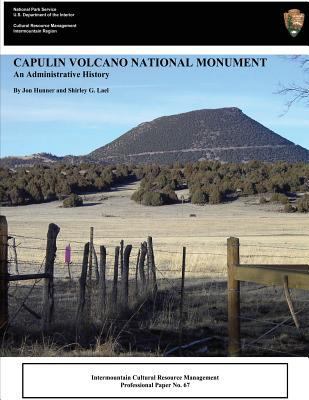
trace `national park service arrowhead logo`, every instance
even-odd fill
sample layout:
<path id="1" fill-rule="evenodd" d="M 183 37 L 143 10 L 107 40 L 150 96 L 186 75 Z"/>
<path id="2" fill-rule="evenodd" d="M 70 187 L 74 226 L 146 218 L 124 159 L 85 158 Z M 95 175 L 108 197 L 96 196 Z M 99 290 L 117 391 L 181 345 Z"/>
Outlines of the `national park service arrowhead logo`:
<path id="1" fill-rule="evenodd" d="M 285 25 L 287 29 L 292 37 L 296 37 L 301 30 L 304 24 L 305 14 L 300 12 L 300 10 L 296 9 L 292 9 L 287 12 L 284 13 L 284 17 Z"/>

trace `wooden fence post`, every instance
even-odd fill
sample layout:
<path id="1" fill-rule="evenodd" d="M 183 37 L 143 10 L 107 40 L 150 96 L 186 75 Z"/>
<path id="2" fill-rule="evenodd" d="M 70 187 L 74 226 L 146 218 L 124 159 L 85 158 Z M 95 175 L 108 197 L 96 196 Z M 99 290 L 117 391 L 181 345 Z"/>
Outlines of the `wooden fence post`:
<path id="1" fill-rule="evenodd" d="M 135 277 L 135 295 L 137 298 L 138 294 L 138 270 L 139 266 L 140 252 L 141 252 L 139 248 L 138 252 L 136 264 Z"/>
<path id="2" fill-rule="evenodd" d="M 96 283 L 100 282 L 99 281 L 99 270 L 98 259 L 95 248 L 93 246 L 93 253 L 94 259 L 95 269 Z"/>
<path id="3" fill-rule="evenodd" d="M 146 246 L 146 257 L 147 273 L 146 281 L 147 291 L 150 285 L 150 262 L 149 253 L 147 247 L 147 242 L 144 242 Z"/>
<path id="4" fill-rule="evenodd" d="M 84 249 L 82 267 L 81 276 L 79 280 L 79 285 L 80 289 L 79 300 L 76 319 L 77 327 L 79 327 L 82 321 L 83 313 L 84 308 L 86 299 L 86 281 L 87 277 L 88 261 L 90 244 L 89 242 L 85 244 Z"/>
<path id="5" fill-rule="evenodd" d="M 144 241 L 141 245 L 139 263 L 139 272 L 141 281 L 142 291 L 144 293 L 146 289 L 146 285 L 145 270 L 144 268 L 145 264 L 145 260 L 147 252 L 147 243 L 145 242 Z"/>
<path id="6" fill-rule="evenodd" d="M 124 252 L 123 261 L 123 269 L 121 279 L 121 287 L 122 291 L 121 300 L 122 306 L 124 309 L 128 308 L 128 300 L 129 290 L 128 286 L 129 282 L 129 264 L 130 254 L 132 249 L 132 245 L 127 245 L 125 248 Z"/>
<path id="7" fill-rule="evenodd" d="M 295 325 L 298 330 L 300 329 L 300 325 L 296 314 L 294 308 L 289 289 L 288 282 L 288 276 L 284 276 L 283 281 L 284 292 L 287 302 L 289 309 Z"/>
<path id="8" fill-rule="evenodd" d="M 114 270 L 113 284 L 112 293 L 112 303 L 116 308 L 117 303 L 118 279 L 119 258 L 119 254 L 120 248 L 119 246 L 116 246 L 115 251 Z"/>
<path id="9" fill-rule="evenodd" d="M 181 352 L 181 348 L 183 340 L 183 310 L 184 294 L 185 278 L 186 258 L 186 247 L 183 247 L 182 260 L 182 273 L 181 282 L 180 301 L 180 309 L 179 314 L 180 312 L 179 321 L 179 344 L 180 354 Z"/>
<path id="10" fill-rule="evenodd" d="M 239 356 L 241 348 L 240 337 L 240 282 L 235 279 L 235 269 L 238 264 L 239 266 L 239 239 L 237 238 L 231 237 L 227 239 L 227 261 L 228 283 L 228 333 L 229 337 L 228 352 L 229 356 Z"/>
<path id="11" fill-rule="evenodd" d="M 156 271 L 156 267 L 155 263 L 154 254 L 153 248 L 152 237 L 149 236 L 147 240 L 147 245 L 149 257 L 150 267 L 152 278 L 152 283 L 153 295 L 156 295 L 157 291 Z"/>
<path id="12" fill-rule="evenodd" d="M 89 251 L 89 271 L 88 278 L 90 282 L 92 279 L 92 266 L 93 248 L 93 242 L 94 228 L 92 227 L 90 227 L 90 234 Z"/>
<path id="13" fill-rule="evenodd" d="M 19 274 L 18 261 L 18 259 L 16 247 L 16 241 L 15 237 L 10 238 L 12 239 L 12 247 L 14 255 L 15 271 L 16 274 Z"/>
<path id="14" fill-rule="evenodd" d="M 104 314 L 106 306 L 106 250 L 105 246 L 100 246 L 100 266 L 99 283 L 100 309 L 102 322 L 103 320 Z"/>
<path id="15" fill-rule="evenodd" d="M 8 259 L 7 261 L 8 253 L 8 226 L 7 221 L 5 216 L 0 216 L 0 332 L 1 336 L 5 331 L 8 323 L 8 283 L 7 279 L 8 275 Z"/>
<path id="16" fill-rule="evenodd" d="M 42 320 L 43 324 L 43 331 L 48 331 L 50 327 L 52 321 L 54 308 L 54 262 L 56 257 L 56 253 L 57 249 L 56 242 L 57 237 L 61 229 L 55 224 L 51 223 L 48 228 L 47 239 L 46 251 L 45 264 L 45 273 L 48 274 L 48 277 L 44 279 L 44 287 L 43 294 L 44 298 L 43 307 L 43 316 Z"/>
<path id="17" fill-rule="evenodd" d="M 121 240 L 120 243 L 120 268 L 121 278 L 123 273 L 124 256 L 124 240 Z"/>

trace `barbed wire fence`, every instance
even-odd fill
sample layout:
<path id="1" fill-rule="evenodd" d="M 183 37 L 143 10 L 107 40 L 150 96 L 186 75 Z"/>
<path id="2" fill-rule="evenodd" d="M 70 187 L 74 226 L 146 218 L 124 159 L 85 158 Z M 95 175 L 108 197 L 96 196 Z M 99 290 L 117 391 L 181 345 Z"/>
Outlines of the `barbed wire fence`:
<path id="1" fill-rule="evenodd" d="M 93 248 L 93 270 L 99 273 L 93 274 L 91 282 L 84 282 L 84 303 L 82 309 L 82 319 L 80 331 L 88 324 L 120 324 L 127 327 L 129 321 L 137 321 L 140 329 L 159 330 L 163 332 L 174 331 L 173 339 L 164 354 L 171 355 L 192 349 L 201 353 L 224 354 L 227 340 L 227 332 L 226 301 L 227 293 L 226 278 L 226 244 L 220 243 L 203 251 L 173 243 L 155 243 L 152 248 L 153 256 L 152 261 L 148 250 L 144 255 L 143 271 L 140 264 L 141 254 L 144 246 L 149 244 L 149 238 L 143 242 L 142 238 L 126 238 L 122 246 L 120 237 L 98 237 L 94 235 Z M 242 345 L 242 354 L 257 355 L 276 355 L 299 356 L 309 349 L 303 344 L 309 336 L 309 301 L 304 292 L 296 290 L 292 291 L 298 316 L 301 320 L 301 331 L 295 328 L 281 289 L 247 282 L 242 282 L 242 292 L 246 300 L 242 305 L 241 316 L 243 336 Z M 55 311 L 54 324 L 57 327 L 70 321 L 73 326 L 79 318 L 78 313 L 81 300 L 81 286 L 83 267 L 85 267 L 85 242 L 58 237 L 54 271 L 54 307 Z M 8 328 L 22 326 L 32 320 L 32 326 L 37 327 L 42 319 L 42 297 L 44 289 L 44 278 L 30 280 L 28 284 L 17 280 L 9 281 L 9 313 Z M 26 274 L 30 271 L 40 274 L 44 267 L 46 247 L 46 238 L 16 234 L 10 231 L 8 239 L 8 272 L 10 276 Z M 263 259 L 282 261 L 303 260 L 309 256 L 309 247 L 266 245 L 262 243 L 248 244 L 243 243 L 241 247 L 243 251 L 241 257 L 244 262 Z M 123 273 L 124 254 L 119 253 L 126 250 L 127 246 L 131 246 L 125 272 Z M 65 253 L 70 244 L 71 259 L 69 263 L 65 261 Z M 211 340 L 219 342 L 214 347 L 222 346 L 221 350 L 211 351 Z M 183 278 L 183 247 L 186 247 L 185 274 Z M 102 245 L 105 249 L 105 260 L 102 268 L 101 249 Z M 89 271 L 89 248 L 88 250 L 86 272 L 86 278 Z M 289 255 L 282 254 L 282 249 L 291 251 Z M 104 243 L 112 241 L 113 245 L 104 247 Z M 115 268 L 117 249 L 118 253 L 117 268 Z M 100 278 L 104 272 L 104 282 Z M 105 290 L 104 299 L 101 290 Z M 205 339 L 210 343 L 205 346 Z M 196 330 L 194 334 L 189 333 Z"/>

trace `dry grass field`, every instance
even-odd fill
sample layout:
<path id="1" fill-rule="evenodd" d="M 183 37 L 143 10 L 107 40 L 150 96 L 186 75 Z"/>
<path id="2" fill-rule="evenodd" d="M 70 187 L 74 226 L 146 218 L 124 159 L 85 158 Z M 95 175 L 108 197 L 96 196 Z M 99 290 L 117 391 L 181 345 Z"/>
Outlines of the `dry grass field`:
<path id="1" fill-rule="evenodd" d="M 3 208 L 1 213 L 7 216 L 10 233 L 27 237 L 19 239 L 22 259 L 41 261 L 45 254 L 44 249 L 35 251 L 22 247 L 44 247 L 44 241 L 38 246 L 38 241 L 29 237 L 45 239 L 48 225 L 51 221 L 60 226 L 59 245 L 70 243 L 73 251 L 79 251 L 88 239 L 90 226 L 94 227 L 94 241 L 97 246 L 103 244 L 107 247 L 114 247 L 122 238 L 127 243 L 137 245 L 151 234 L 157 252 L 156 257 L 159 265 L 167 263 L 180 266 L 176 254 L 158 254 L 163 250 L 181 253 L 181 246 L 187 246 L 188 252 L 221 254 L 219 256 L 192 254 L 189 263 L 192 268 L 199 267 L 209 266 L 216 267 L 215 272 L 219 269 L 225 271 L 225 253 L 226 237 L 235 236 L 240 238 L 242 260 L 267 263 L 282 262 L 287 256 L 291 263 L 307 263 L 309 252 L 309 241 L 308 218 L 307 214 L 290 214 L 279 212 L 283 206 L 270 204 L 260 205 L 256 197 L 242 198 L 227 204 L 198 206 L 188 203 L 158 207 L 150 207 L 142 206 L 129 199 L 135 188 L 135 183 L 110 192 L 86 195 L 83 207 L 67 209 L 61 207 L 61 202 Z M 177 194 L 187 196 L 187 191 L 182 191 Z M 59 263 L 63 254 L 59 250 Z M 77 255 L 72 261 L 80 261 Z"/>
<path id="2" fill-rule="evenodd" d="M 29 355 L 161 355 L 178 342 L 179 296 L 182 246 L 187 246 L 187 268 L 185 294 L 185 318 L 183 342 L 187 343 L 204 338 L 210 338 L 204 346 L 186 350 L 184 355 L 226 355 L 227 322 L 226 303 L 226 239 L 230 236 L 240 237 L 240 262 L 271 264 L 308 264 L 309 254 L 308 216 L 304 214 L 286 214 L 281 211 L 282 205 L 266 204 L 260 205 L 257 197 L 246 197 L 227 204 L 199 206 L 188 203 L 158 207 L 141 206 L 129 199 L 137 185 L 130 184 L 105 193 L 84 195 L 84 207 L 67 209 L 61 207 L 61 202 L 5 208 L 1 212 L 8 218 L 9 234 L 16 236 L 20 272 L 37 272 L 45 256 L 45 240 L 49 222 L 56 223 L 60 228 L 55 274 L 59 278 L 56 282 L 56 306 L 59 328 L 67 321 L 69 309 L 73 322 L 78 292 L 78 281 L 69 282 L 67 278 L 67 268 L 64 262 L 64 248 L 70 242 L 72 250 L 72 273 L 75 278 L 79 278 L 83 244 L 89 240 L 89 228 L 94 226 L 94 243 L 98 253 L 98 245 L 105 245 L 108 251 L 107 268 L 112 268 L 114 247 L 124 238 L 125 243 L 133 245 L 131 261 L 133 278 L 138 246 L 149 236 L 153 237 L 155 255 L 160 291 L 155 303 L 147 304 L 136 312 L 137 305 L 132 286 L 130 292 L 133 318 L 124 315 L 111 327 L 107 318 L 108 333 L 103 342 L 94 334 L 90 346 L 80 347 L 67 344 L 75 342 L 72 336 L 42 340 L 36 329 L 37 322 L 23 310 L 12 324 L 16 332 L 26 324 L 29 335 L 34 335 L 29 343 L 26 338 L 16 347 L 13 339 L 9 339 L 2 348 L 2 355 Z M 289 318 L 289 311 L 281 288 L 267 288 L 245 282 L 242 286 L 242 336 L 245 355 L 309 355 L 309 292 L 299 291 L 291 292 L 302 328 L 299 333 Z M 21 285 L 13 283 L 11 289 L 12 301 L 10 307 L 11 316 L 19 309 L 13 290 L 21 300 L 29 289 L 25 283 Z M 38 284 L 28 300 L 39 313 L 42 288 Z M 254 344 L 254 341 L 279 323 L 283 324 Z M 189 193 L 185 190 L 177 194 L 186 198 Z M 97 305 L 93 301 L 93 314 L 95 319 Z M 131 323 L 120 323 L 129 318 Z M 13 257 L 11 249 L 8 256 Z"/>

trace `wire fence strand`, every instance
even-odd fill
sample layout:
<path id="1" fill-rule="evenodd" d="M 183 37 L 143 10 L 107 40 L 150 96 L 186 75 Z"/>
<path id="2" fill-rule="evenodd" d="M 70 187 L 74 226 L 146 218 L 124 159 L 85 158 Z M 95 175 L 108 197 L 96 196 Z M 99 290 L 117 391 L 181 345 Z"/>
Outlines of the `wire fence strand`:
<path id="1" fill-rule="evenodd" d="M 225 301 L 227 292 L 226 283 L 226 243 L 213 243 L 200 249 L 192 245 L 187 252 L 188 258 L 186 271 L 185 294 L 185 301 L 188 308 L 188 319 L 195 317 L 197 322 L 201 324 L 206 314 L 212 318 L 217 319 L 216 313 L 221 314 L 223 305 L 219 302 Z M 83 247 L 88 240 L 82 241 L 59 238 L 60 245 L 57 249 L 58 253 L 55 262 L 55 281 L 57 302 L 70 301 L 75 304 L 79 295 L 77 283 L 81 276 Z M 164 243 L 161 236 L 160 242 L 154 246 L 154 252 L 160 261 L 156 267 L 159 291 L 165 295 L 165 301 L 172 303 L 169 317 L 174 325 L 177 321 L 177 305 L 179 304 L 182 248 L 179 243 Z M 261 352 L 271 352 L 288 355 L 297 355 L 290 351 L 285 352 L 280 348 L 269 348 L 265 345 L 270 335 L 277 333 L 281 329 L 288 329 L 291 335 L 298 333 L 292 323 L 292 317 L 284 316 L 282 321 L 276 322 L 275 316 L 268 319 L 257 311 L 257 317 L 242 315 L 240 318 L 246 326 L 261 326 L 256 339 L 243 343 L 242 350 L 247 351 L 251 348 Z M 28 235 L 20 235 L 11 233 L 10 237 L 14 237 L 19 240 L 14 246 L 9 242 L 9 267 L 12 277 L 16 261 L 23 272 L 32 268 L 40 272 L 44 263 L 31 259 L 34 255 L 38 258 L 47 251 L 43 243 L 47 239 Z M 309 255 L 309 248 L 288 245 L 284 246 L 242 243 L 240 248 L 244 248 L 244 254 L 240 255 L 241 260 L 259 261 L 263 258 L 279 262 L 283 260 L 306 260 Z M 9 326 L 15 321 L 26 304 L 40 287 L 41 278 L 32 280 L 30 285 L 23 285 L 10 282 L 10 298 L 18 303 L 17 308 L 9 320 Z M 114 247 L 109 240 L 117 240 L 116 246 L 122 238 L 117 236 L 96 236 L 93 244 L 99 259 L 98 242 L 105 243 L 106 251 L 106 278 L 108 295 L 112 294 L 112 283 L 114 275 Z M 129 293 L 135 293 L 137 279 L 140 286 L 140 279 L 136 273 L 137 252 L 143 239 L 138 237 L 125 238 L 126 243 L 138 243 L 133 249 L 129 262 Z M 244 284 L 244 292 L 249 295 L 250 299 L 263 298 L 264 290 L 272 291 L 273 287 L 250 284 Z M 72 261 L 69 265 L 72 275 L 70 280 L 68 273 L 68 265 L 62 259 L 62 254 L 66 249 L 62 243 L 72 244 Z M 305 305 L 296 314 L 305 313 L 309 300 L 300 297 L 299 304 Z M 127 319 L 112 318 L 106 317 L 106 321 L 121 322 L 127 327 L 128 323 Z M 121 275 L 119 271 L 118 284 L 121 285 Z M 280 254 L 284 250 L 288 250 L 289 254 Z M 261 333 L 264 325 L 268 329 Z M 186 240 L 186 236 L 177 236 Z M 14 253 L 15 249 L 18 253 L 18 258 Z M 273 249 L 273 254 L 266 250 Z M 68 287 L 72 292 L 66 292 Z M 198 238 L 203 236 L 192 236 Z"/>

